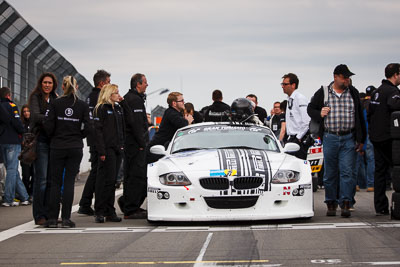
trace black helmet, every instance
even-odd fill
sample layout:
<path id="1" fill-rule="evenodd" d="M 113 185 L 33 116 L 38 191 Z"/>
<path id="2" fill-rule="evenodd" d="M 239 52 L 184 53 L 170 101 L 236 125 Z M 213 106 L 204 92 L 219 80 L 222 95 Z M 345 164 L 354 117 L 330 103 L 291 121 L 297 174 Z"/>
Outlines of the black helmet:
<path id="1" fill-rule="evenodd" d="M 233 121 L 242 121 L 250 116 L 254 114 L 253 108 L 252 104 L 250 100 L 246 98 L 238 98 L 233 101 L 233 102 L 231 106 L 231 110 L 232 118 Z"/>

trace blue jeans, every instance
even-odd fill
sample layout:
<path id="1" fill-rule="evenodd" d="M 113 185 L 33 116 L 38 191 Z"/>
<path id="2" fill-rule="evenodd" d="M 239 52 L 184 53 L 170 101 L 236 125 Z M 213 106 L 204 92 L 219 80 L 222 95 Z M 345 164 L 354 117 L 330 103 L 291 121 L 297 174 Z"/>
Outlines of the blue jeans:
<path id="1" fill-rule="evenodd" d="M 37 158 L 35 162 L 34 161 L 35 167 L 35 176 L 33 188 L 33 216 L 36 221 L 42 218 L 47 218 L 47 214 L 45 206 L 46 194 L 47 179 L 49 156 L 49 144 L 41 142 L 37 142 L 36 153 L 37 151 Z"/>
<path id="2" fill-rule="evenodd" d="M 365 155 L 367 164 L 366 169 L 366 173 L 367 187 L 374 187 L 374 182 L 375 168 L 375 164 L 374 149 L 373 145 L 369 139 L 368 137 L 367 139 L 367 144 L 365 152 Z"/>
<path id="3" fill-rule="evenodd" d="M 1 149 L 6 169 L 5 189 L 3 202 L 10 203 L 14 202 L 15 194 L 17 193 L 21 201 L 27 201 L 29 197 L 20 176 L 18 169 L 19 162 L 18 157 L 21 151 L 21 144 L 2 144 Z"/>
<path id="4" fill-rule="evenodd" d="M 353 174 L 353 170 L 355 167 L 355 142 L 352 134 L 341 136 L 333 135 L 335 134 L 324 133 L 323 142 L 324 164 L 324 175 L 323 180 L 325 188 L 325 202 L 338 202 L 341 207 L 343 206 L 343 201 L 348 201 L 352 202 L 353 198 L 352 190 L 355 185 L 355 178 Z M 339 195 L 338 192 L 338 184 L 339 186 Z"/>

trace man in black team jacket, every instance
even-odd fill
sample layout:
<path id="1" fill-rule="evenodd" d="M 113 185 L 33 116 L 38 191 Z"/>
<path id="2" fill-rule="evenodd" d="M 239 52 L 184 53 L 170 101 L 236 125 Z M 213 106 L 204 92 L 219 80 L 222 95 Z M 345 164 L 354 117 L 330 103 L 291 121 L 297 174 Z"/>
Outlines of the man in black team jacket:
<path id="1" fill-rule="evenodd" d="M 125 100 L 131 111 L 134 123 L 135 125 L 127 124 L 126 133 L 125 150 L 124 171 L 124 178 L 123 195 L 119 200 L 120 207 L 124 214 L 124 219 L 138 219 L 147 217 L 146 211 L 140 208 L 146 198 L 147 192 L 147 175 L 146 152 L 146 146 L 148 142 L 148 124 L 146 110 L 144 105 L 146 96 L 145 92 L 148 85 L 145 75 L 138 73 L 131 77 L 131 88 L 124 97 Z M 126 113 L 126 117 L 130 114 Z"/>
<path id="2" fill-rule="evenodd" d="M 193 122 L 193 117 L 189 114 L 183 115 L 184 107 L 185 109 L 183 95 L 178 92 L 173 92 L 168 95 L 167 102 L 169 107 L 164 113 L 159 129 L 156 133 L 148 146 L 147 153 L 147 163 L 151 163 L 157 161 L 161 156 L 150 153 L 150 148 L 155 145 L 163 145 L 167 147 L 169 142 L 171 141 L 177 129 L 181 128 L 190 124 Z"/>
<path id="3" fill-rule="evenodd" d="M 95 137 L 93 133 L 87 135 L 87 144 L 89 147 L 90 154 L 91 170 L 89 175 L 86 181 L 85 185 L 79 205 L 80 205 L 78 212 L 79 214 L 94 215 L 94 211 L 91 207 L 92 200 L 95 190 L 96 179 L 98 166 L 98 153 L 95 146 Z M 90 117 L 93 118 L 93 109 L 95 108 L 101 88 L 105 85 L 110 83 L 110 76 L 112 75 L 104 70 L 98 70 L 94 75 L 93 79 L 95 86 L 92 91 L 87 98 L 86 102 L 89 106 Z"/>
<path id="4" fill-rule="evenodd" d="M 392 141 L 390 133 L 390 124 L 391 112 L 398 110 L 400 110 L 400 92 L 397 86 L 400 85 L 400 63 L 391 63 L 385 67 L 385 75 L 387 79 L 383 80 L 381 86 L 374 90 L 371 96 L 371 101 L 369 105 L 368 115 L 369 125 L 369 134 L 370 140 L 373 144 L 374 148 L 375 163 L 374 196 L 374 203 L 376 215 L 389 215 L 389 208 L 388 199 L 385 192 L 386 188 L 386 173 L 392 164 Z"/>
<path id="5" fill-rule="evenodd" d="M 214 101 L 213 104 L 208 107 L 205 112 L 204 117 L 204 121 L 207 122 L 215 122 L 228 121 L 228 115 L 230 111 L 230 106 L 223 102 L 222 103 L 223 98 L 222 93 L 220 90 L 214 90 L 212 94 L 212 100 Z"/>

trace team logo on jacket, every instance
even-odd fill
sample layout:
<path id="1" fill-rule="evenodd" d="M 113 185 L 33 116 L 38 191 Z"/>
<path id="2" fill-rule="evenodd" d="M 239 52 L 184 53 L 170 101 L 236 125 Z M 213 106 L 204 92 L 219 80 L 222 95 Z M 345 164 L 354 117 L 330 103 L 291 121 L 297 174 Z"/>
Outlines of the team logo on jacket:
<path id="1" fill-rule="evenodd" d="M 376 101 L 379 97 L 379 93 L 376 93 L 374 98 Z"/>
<path id="2" fill-rule="evenodd" d="M 65 115 L 68 116 L 72 116 L 73 114 L 73 109 L 71 108 L 67 108 L 65 111 Z"/>

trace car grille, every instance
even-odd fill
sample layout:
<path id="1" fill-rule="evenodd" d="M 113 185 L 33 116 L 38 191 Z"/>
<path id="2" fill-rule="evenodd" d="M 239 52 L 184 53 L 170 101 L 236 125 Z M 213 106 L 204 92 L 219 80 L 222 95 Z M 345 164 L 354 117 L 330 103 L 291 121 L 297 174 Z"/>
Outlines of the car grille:
<path id="1" fill-rule="evenodd" d="M 200 181 L 201 186 L 206 189 L 215 190 L 225 190 L 229 189 L 229 180 L 226 178 L 220 177 L 222 178 L 217 178 L 211 177 L 213 178 L 201 178 Z"/>
<path id="2" fill-rule="evenodd" d="M 240 177 L 234 179 L 234 188 L 240 190 L 257 188 L 262 184 L 263 180 L 263 178 L 259 177 Z"/>
<path id="3" fill-rule="evenodd" d="M 225 190 L 229 189 L 229 179 L 224 177 L 212 177 L 208 178 L 202 178 L 199 180 L 202 187 L 206 189 L 213 190 Z M 240 190 L 250 189 L 257 188 L 263 183 L 263 178 L 259 177 L 238 177 L 233 180 L 233 185 L 235 189 Z"/>
<path id="4" fill-rule="evenodd" d="M 251 207 L 255 205 L 258 199 L 258 196 L 236 196 L 232 197 L 204 197 L 205 200 L 208 206 L 212 208 L 219 209 L 236 209 L 247 208 Z"/>

